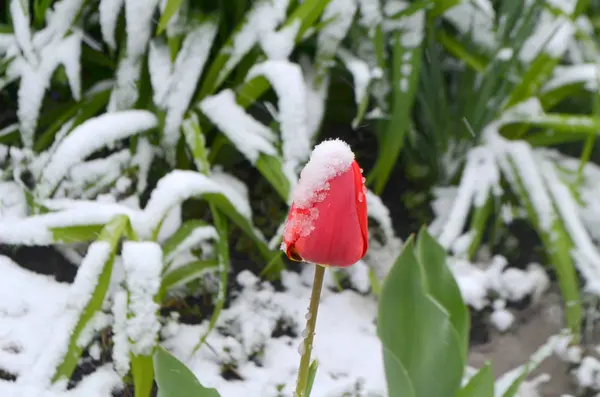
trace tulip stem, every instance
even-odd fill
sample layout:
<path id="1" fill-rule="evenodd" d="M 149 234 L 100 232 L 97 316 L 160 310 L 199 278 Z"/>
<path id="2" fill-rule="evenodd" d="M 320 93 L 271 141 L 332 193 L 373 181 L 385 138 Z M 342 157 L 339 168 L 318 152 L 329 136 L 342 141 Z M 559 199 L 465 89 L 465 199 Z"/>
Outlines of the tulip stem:
<path id="1" fill-rule="evenodd" d="M 302 332 L 305 337 L 300 348 L 301 357 L 296 390 L 294 397 L 305 397 L 307 387 L 311 354 L 313 343 L 315 328 L 319 305 L 325 270 L 325 267 L 317 264 L 315 267 L 315 271 L 313 284 L 308 311 L 306 318 L 306 329 Z"/>

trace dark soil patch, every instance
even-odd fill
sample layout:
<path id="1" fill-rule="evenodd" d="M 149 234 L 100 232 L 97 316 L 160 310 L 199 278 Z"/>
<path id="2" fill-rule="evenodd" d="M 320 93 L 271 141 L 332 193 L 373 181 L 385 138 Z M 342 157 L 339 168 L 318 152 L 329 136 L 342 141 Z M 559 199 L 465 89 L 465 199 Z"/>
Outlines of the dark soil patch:
<path id="1" fill-rule="evenodd" d="M 21 266 L 36 273 L 40 274 L 53 276 L 58 281 L 72 283 L 77 272 L 77 268 L 66 260 L 64 256 L 51 247 L 19 247 L 3 245 L 0 244 L 0 255 L 4 255 L 10 258 Z"/>

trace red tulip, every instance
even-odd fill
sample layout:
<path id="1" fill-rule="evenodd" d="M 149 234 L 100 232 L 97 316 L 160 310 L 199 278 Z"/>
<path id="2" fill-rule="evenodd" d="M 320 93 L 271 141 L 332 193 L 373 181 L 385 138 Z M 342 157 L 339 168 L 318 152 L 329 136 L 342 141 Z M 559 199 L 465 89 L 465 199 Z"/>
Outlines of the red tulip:
<path id="1" fill-rule="evenodd" d="M 290 259 L 297 261 L 306 261 L 329 266 L 346 267 L 355 263 L 364 256 L 368 248 L 367 209 L 364 182 L 362 171 L 354 158 L 354 154 L 346 143 L 340 140 L 329 140 L 316 146 L 309 161 L 301 172 L 300 179 L 293 193 L 293 201 L 284 230 L 282 248 Z"/>

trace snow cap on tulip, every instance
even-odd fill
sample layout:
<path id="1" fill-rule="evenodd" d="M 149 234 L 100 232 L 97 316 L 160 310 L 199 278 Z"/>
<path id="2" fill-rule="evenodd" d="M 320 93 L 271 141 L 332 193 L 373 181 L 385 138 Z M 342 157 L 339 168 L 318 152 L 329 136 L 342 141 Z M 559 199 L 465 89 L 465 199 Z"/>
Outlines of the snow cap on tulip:
<path id="1" fill-rule="evenodd" d="M 367 211 L 364 182 L 361 170 L 349 145 L 338 139 L 323 142 L 314 148 L 309 161 L 301 172 L 300 179 L 292 194 L 292 206 L 285 226 L 282 247 L 290 259 L 307 261 L 326 265 L 343 267 L 351 265 L 363 257 L 368 247 L 367 226 Z"/>

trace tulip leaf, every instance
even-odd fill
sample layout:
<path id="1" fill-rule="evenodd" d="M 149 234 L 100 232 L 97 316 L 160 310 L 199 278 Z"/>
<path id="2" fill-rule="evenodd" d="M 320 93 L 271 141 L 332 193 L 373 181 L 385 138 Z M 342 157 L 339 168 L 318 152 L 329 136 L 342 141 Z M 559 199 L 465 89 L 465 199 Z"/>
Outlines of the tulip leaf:
<path id="1" fill-rule="evenodd" d="M 460 289 L 446 263 L 446 253 L 442 246 L 427 232 L 427 228 L 423 227 L 418 235 L 417 250 L 418 259 L 425 271 L 427 289 L 429 294 L 443 306 L 450 316 L 450 320 L 459 337 L 461 342 L 460 346 L 465 361 L 468 353 L 470 323 L 469 314 L 461 295 Z"/>
<path id="2" fill-rule="evenodd" d="M 495 381 L 491 365 L 488 361 L 485 366 L 480 369 L 456 395 L 456 397 L 494 397 L 494 385 Z"/>
<path id="3" fill-rule="evenodd" d="M 462 342 L 451 320 L 452 314 L 426 290 L 426 273 L 423 265 L 417 260 L 412 236 L 406 244 L 382 285 L 377 318 L 378 333 L 383 346 L 383 354 L 389 397 L 445 397 L 453 395 L 459 390 L 465 363 L 461 347 Z M 457 310 L 452 305 L 450 310 Z"/>
<path id="4" fill-rule="evenodd" d="M 193 373 L 184 364 L 163 348 L 159 347 L 154 354 L 154 370 L 156 374 L 156 380 L 158 388 L 158 397 L 220 397 L 219 393 L 213 388 L 204 388 Z"/>

